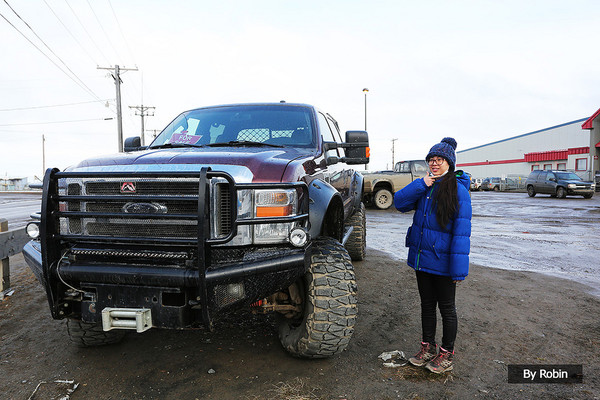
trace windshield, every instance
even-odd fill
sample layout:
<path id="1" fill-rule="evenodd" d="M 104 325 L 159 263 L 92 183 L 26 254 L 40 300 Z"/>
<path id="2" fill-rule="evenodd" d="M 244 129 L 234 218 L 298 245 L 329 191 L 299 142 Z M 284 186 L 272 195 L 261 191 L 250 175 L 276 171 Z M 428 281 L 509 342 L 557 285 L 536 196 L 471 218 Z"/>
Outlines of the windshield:
<path id="1" fill-rule="evenodd" d="M 574 173 L 570 172 L 557 172 L 556 174 L 558 179 L 563 180 L 576 180 L 580 181 L 582 180 L 579 176 Z"/>
<path id="2" fill-rule="evenodd" d="M 312 126 L 312 114 L 309 108 L 298 106 L 272 105 L 244 105 L 201 109 L 189 111 L 181 114 L 166 127 L 152 143 L 150 147 L 169 145 L 187 145 L 191 146 L 214 145 L 220 143 L 240 142 L 245 143 L 249 142 L 298 147 L 309 147 L 316 146 Z"/>

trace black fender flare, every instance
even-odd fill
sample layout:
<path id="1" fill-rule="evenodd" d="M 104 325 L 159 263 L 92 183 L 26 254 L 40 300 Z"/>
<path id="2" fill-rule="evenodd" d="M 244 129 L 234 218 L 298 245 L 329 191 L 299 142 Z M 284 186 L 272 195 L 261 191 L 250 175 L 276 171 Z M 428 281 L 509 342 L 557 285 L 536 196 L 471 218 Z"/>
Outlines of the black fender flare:
<path id="1" fill-rule="evenodd" d="M 323 230 L 326 219 L 333 212 L 337 211 L 342 213 L 341 219 L 343 220 L 343 202 L 341 196 L 337 190 L 328 183 L 320 179 L 315 179 L 309 183 L 308 187 L 309 197 L 309 233 L 311 238 L 316 238 L 322 235 Z M 343 223 L 340 229 L 334 229 L 334 238 L 341 241 L 343 234 Z M 330 227 L 325 227 L 329 229 Z"/>
<path id="2" fill-rule="evenodd" d="M 352 181 L 350 189 L 350 193 L 352 193 L 353 199 L 353 208 L 354 206 L 353 214 L 357 210 L 359 210 L 363 195 L 364 191 L 364 179 L 363 175 L 355 171 Z"/>

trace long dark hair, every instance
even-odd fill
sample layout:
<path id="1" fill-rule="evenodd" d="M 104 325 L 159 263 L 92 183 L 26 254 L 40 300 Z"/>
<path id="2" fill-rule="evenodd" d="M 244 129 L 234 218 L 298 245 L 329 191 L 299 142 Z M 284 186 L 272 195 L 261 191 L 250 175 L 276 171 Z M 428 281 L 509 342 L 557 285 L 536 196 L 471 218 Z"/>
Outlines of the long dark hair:
<path id="1" fill-rule="evenodd" d="M 459 208 L 457 194 L 457 179 L 452 166 L 449 169 L 447 174 L 439 181 L 435 183 L 437 187 L 433 195 L 433 204 L 435 208 L 436 216 L 436 220 L 442 229 L 446 230 L 447 226 L 454 217 Z"/>

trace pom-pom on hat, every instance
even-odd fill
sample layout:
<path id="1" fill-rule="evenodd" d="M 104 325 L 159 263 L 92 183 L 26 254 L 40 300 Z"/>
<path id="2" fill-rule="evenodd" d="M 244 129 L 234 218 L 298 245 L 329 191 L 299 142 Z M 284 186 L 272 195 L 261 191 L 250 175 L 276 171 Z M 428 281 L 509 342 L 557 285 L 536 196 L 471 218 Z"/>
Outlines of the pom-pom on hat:
<path id="1" fill-rule="evenodd" d="M 430 150 L 426 158 L 427 162 L 428 160 L 436 156 L 442 157 L 447 160 L 448 163 L 453 170 L 455 168 L 456 158 L 455 150 L 457 145 L 456 139 L 449 137 L 444 137 L 440 143 L 434 145 Z"/>

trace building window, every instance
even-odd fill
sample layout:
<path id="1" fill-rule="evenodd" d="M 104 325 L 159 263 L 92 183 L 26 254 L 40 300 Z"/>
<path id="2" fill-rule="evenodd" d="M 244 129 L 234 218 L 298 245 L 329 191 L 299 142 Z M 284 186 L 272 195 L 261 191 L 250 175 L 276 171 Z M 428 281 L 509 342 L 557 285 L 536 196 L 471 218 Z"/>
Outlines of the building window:
<path id="1" fill-rule="evenodd" d="M 580 159 L 576 159 L 576 171 L 587 171 L 587 158 L 578 158 Z"/>
<path id="2" fill-rule="evenodd" d="M 552 164 L 544 164 L 544 168 L 542 169 L 547 170 L 551 170 L 552 168 Z"/>
<path id="3" fill-rule="evenodd" d="M 557 166 L 557 170 L 566 170 L 566 163 L 558 163 Z"/>
<path id="4" fill-rule="evenodd" d="M 539 165 L 532 165 L 531 168 L 532 172 L 534 170 L 538 170 L 540 169 Z"/>

